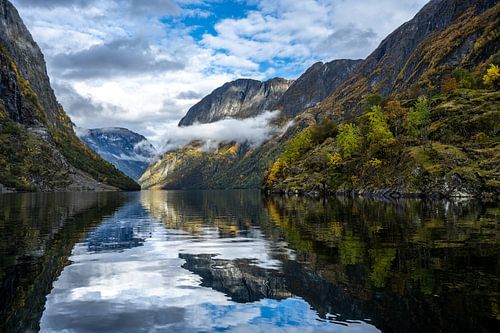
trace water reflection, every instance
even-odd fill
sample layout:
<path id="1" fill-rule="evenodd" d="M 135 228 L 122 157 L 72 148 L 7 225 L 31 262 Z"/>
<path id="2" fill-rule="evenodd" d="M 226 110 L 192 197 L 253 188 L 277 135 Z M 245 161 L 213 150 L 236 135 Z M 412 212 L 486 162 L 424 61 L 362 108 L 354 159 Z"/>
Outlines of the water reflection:
<path id="1" fill-rule="evenodd" d="M 474 202 L 427 202 L 415 201 L 387 202 L 364 200 L 334 199 L 324 202 L 301 198 L 265 197 L 254 191 L 147 192 L 114 194 L 18 195 L 0 196 L 1 260 L 1 297 L 7 301 L 0 305 L 3 325 L 0 329 L 11 332 L 41 329 L 45 332 L 206 332 L 219 331 L 242 332 L 282 331 L 319 332 L 429 332 L 496 331 L 500 321 L 498 284 L 499 268 L 498 205 L 487 205 Z"/>
<path id="2" fill-rule="evenodd" d="M 117 193 L 72 193 L 68 194 L 0 194 L 0 332 L 22 332 L 39 330 L 39 323 L 45 304 L 45 296 L 51 291 L 53 281 L 59 276 L 63 268 L 70 263 L 68 259 L 76 242 L 83 237 L 91 227 L 99 224 L 102 218 L 110 215 L 123 204 L 126 198 Z"/>
<path id="3" fill-rule="evenodd" d="M 143 221 L 150 222 L 150 220 L 144 218 L 147 214 L 139 201 L 134 201 L 121 208 L 111 217 L 106 219 L 96 228 L 91 231 L 86 237 L 87 251 L 92 252 L 113 251 L 124 250 L 143 245 L 146 238 L 151 237 L 154 225 L 151 223 L 145 223 Z"/>

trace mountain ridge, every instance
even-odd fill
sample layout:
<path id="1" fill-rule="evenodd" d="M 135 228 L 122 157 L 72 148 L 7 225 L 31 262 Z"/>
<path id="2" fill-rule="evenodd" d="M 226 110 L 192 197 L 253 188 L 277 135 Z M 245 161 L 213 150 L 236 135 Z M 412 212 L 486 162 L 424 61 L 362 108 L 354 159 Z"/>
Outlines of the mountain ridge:
<path id="1" fill-rule="evenodd" d="M 228 82 L 213 91 L 199 102 L 189 109 L 187 113 L 179 122 L 179 126 L 184 127 L 192 125 L 195 123 L 209 123 L 228 118 L 244 119 L 257 116 L 267 111 L 273 111 L 278 101 L 292 83 L 293 81 L 280 78 L 273 78 L 266 81 L 261 81 L 250 79 L 238 79 L 234 81 Z"/>
<path id="2" fill-rule="evenodd" d="M 376 49 L 358 66 L 356 72 L 318 106 L 318 111 L 324 113 L 330 113 L 337 116 L 343 116 L 347 114 L 358 114 L 362 111 L 361 102 L 363 96 L 372 93 L 379 93 L 385 97 L 394 94 L 404 97 L 418 97 L 428 86 L 415 87 L 415 83 L 429 70 L 433 69 L 442 74 L 449 74 L 444 68 L 436 68 L 436 63 L 447 60 L 443 57 L 439 59 L 433 59 L 432 63 L 423 63 L 419 48 L 429 37 L 432 41 L 440 34 L 445 32 L 454 22 L 458 27 L 471 25 L 470 20 L 491 9 L 499 2 L 495 0 L 431 0 L 416 14 L 414 18 L 402 25 L 386 37 Z M 451 40 L 446 40 L 443 49 L 449 53 L 460 48 L 461 45 L 454 45 L 460 42 L 464 43 L 469 34 L 459 36 L 444 36 Z M 428 52 L 434 55 L 441 54 L 441 49 L 432 49 Z M 474 47 L 473 43 L 467 47 L 467 53 Z M 416 64 L 409 63 L 410 59 L 415 59 Z M 494 21 L 498 22 L 498 16 L 493 15 Z M 466 56 L 457 56 L 462 60 Z M 439 81 L 440 77 L 434 80 Z"/>

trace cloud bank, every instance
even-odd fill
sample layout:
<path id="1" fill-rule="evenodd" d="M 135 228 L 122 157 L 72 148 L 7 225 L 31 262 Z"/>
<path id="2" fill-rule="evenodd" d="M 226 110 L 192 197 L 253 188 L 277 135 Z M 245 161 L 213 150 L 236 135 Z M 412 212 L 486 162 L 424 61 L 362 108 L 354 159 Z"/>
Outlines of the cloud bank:
<path id="1" fill-rule="evenodd" d="M 196 124 L 186 127 L 179 127 L 175 125 L 165 129 L 166 131 L 163 140 L 164 144 L 161 149 L 162 153 L 174 150 L 194 141 L 199 141 L 203 142 L 203 150 L 216 150 L 221 143 L 227 143 L 232 142 L 245 143 L 251 146 L 255 146 L 259 145 L 281 130 L 274 126 L 269 122 L 280 113 L 268 111 L 254 118 L 240 119 L 226 119 L 207 124 Z"/>
<path id="2" fill-rule="evenodd" d="M 60 77 L 76 79 L 101 78 L 109 78 L 119 76 L 128 76 L 143 75 L 149 73 L 174 71 L 183 69 L 184 65 L 181 61 L 162 58 L 147 41 L 136 38 L 134 39 L 118 39 L 102 44 L 92 46 L 87 49 L 72 53 L 57 54 L 51 59 L 52 67 Z"/>

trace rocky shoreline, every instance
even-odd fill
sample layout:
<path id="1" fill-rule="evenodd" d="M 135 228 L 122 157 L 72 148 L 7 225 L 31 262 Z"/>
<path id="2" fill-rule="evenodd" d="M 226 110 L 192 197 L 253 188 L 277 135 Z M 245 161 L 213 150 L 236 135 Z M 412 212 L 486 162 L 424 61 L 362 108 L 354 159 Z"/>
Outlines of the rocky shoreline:
<path id="1" fill-rule="evenodd" d="M 449 200 L 472 199 L 476 199 L 489 202 L 498 199 L 498 194 L 486 192 L 483 192 L 475 195 L 470 193 L 458 191 L 458 190 L 447 193 L 437 191 L 429 192 L 411 192 L 398 188 L 384 188 L 375 190 L 357 189 L 332 191 L 328 190 L 324 191 L 312 190 L 274 190 L 263 188 L 262 192 L 267 195 L 281 195 L 290 196 L 292 195 L 316 198 L 323 198 L 335 196 L 341 196 L 354 198 L 358 197 L 395 200 L 400 199 L 415 199 L 438 200 L 449 199 Z"/>

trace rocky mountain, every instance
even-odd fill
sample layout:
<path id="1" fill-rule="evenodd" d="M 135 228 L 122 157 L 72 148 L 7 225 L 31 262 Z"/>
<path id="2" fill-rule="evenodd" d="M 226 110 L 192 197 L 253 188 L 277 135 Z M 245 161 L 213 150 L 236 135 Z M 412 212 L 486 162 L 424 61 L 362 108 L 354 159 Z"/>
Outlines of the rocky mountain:
<path id="1" fill-rule="evenodd" d="M 72 128 L 72 123 L 57 100 L 50 85 L 43 55 L 27 29 L 14 6 L 7 0 L 0 0 L 0 182 L 4 187 L 25 190 L 86 190 L 139 189 L 138 185 L 107 162 L 97 156 L 77 138 Z"/>
<path id="2" fill-rule="evenodd" d="M 278 78 L 274 78 L 264 82 L 248 79 L 239 79 L 235 81 L 227 83 L 215 90 L 191 108 L 181 120 L 178 126 L 188 126 L 197 123 L 209 123 L 228 118 L 236 118 L 241 119 L 254 117 L 266 111 L 270 111 L 274 110 L 276 104 L 291 85 L 293 81 Z"/>
<path id="3" fill-rule="evenodd" d="M 149 168 L 141 182 L 147 186 L 162 188 L 243 188 L 264 186 L 271 191 L 327 192 L 350 191 L 388 195 L 461 195 L 474 196 L 497 193 L 500 176 L 497 169 L 499 135 L 494 119 L 499 117 L 499 96 L 495 91 L 499 86 L 486 86 L 482 83 L 487 67 L 500 64 L 499 43 L 500 4 L 493 0 L 432 0 L 412 19 L 390 34 L 368 58 L 358 63 L 345 61 L 339 65 L 349 66 L 350 70 L 333 72 L 344 73 L 344 78 L 334 82 L 329 73 L 322 80 L 332 79 L 331 92 L 312 94 L 321 81 L 308 80 L 308 73 L 322 72 L 321 64 L 315 65 L 291 85 L 275 106 L 290 116 L 296 115 L 292 127 L 256 148 L 221 145 L 217 155 L 207 153 L 193 146 L 165 154 L 163 158 Z M 343 154 L 337 128 L 332 122 L 353 126 L 348 138 L 356 150 L 354 154 Z M 381 112 L 367 114 L 372 106 L 380 107 Z M 323 96 L 327 96 L 321 102 L 316 101 Z"/>
<path id="4" fill-rule="evenodd" d="M 277 158 L 266 179 L 266 187 L 272 191 L 289 192 L 331 192 L 344 191 L 396 197 L 410 195 L 457 196 L 494 196 L 500 193 L 498 163 L 500 141 L 496 121 L 500 115 L 498 87 L 482 84 L 488 66 L 500 65 L 500 44 L 498 30 L 500 23 L 500 5 L 498 1 L 478 0 L 432 0 L 414 18 L 389 35 L 369 57 L 361 63 L 355 73 L 318 106 L 299 116 L 296 122 L 310 125 L 321 119 L 331 119 L 352 126 L 348 135 L 356 149 L 345 154 L 345 131 L 341 139 L 334 135 L 312 145 L 306 142 L 314 126 L 303 131 L 288 143 L 288 147 L 300 147 L 300 152 L 292 157 L 286 152 Z M 376 105 L 381 112 L 371 110 L 365 106 Z"/>
<path id="5" fill-rule="evenodd" d="M 385 97 L 396 96 L 403 98 L 417 97 L 425 93 L 435 93 L 439 91 L 441 79 L 458 67 L 470 68 L 486 60 L 498 50 L 498 9 L 498 0 L 432 0 L 420 10 L 414 18 L 397 29 L 381 42 L 378 48 L 361 63 L 353 75 L 335 90 L 319 107 L 320 112 L 347 116 L 362 113 L 361 101 L 367 94 L 378 93 Z"/>
<path id="6" fill-rule="evenodd" d="M 312 107 L 323 101 L 327 97 L 340 85 L 345 81 L 361 62 L 361 60 L 335 60 L 327 63 L 318 62 L 313 65 L 295 81 L 283 95 L 276 106 L 286 118 L 292 118 L 301 113 L 308 108 Z"/>
<path id="7" fill-rule="evenodd" d="M 229 143 L 222 143 L 216 152 L 205 152 L 199 143 L 193 143 L 174 151 L 165 153 L 162 158 L 151 165 L 146 171 L 139 181 L 143 187 L 148 188 L 217 188 L 242 187 L 258 187 L 262 179 L 262 174 L 272 157 L 263 158 L 263 154 L 275 156 L 280 146 L 274 143 L 275 137 L 272 142 L 263 146 L 262 150 L 255 150 L 245 144 Z M 272 82 L 285 82 L 281 79 L 272 79 L 263 84 L 253 80 L 239 80 L 225 84 L 192 108 L 181 121 L 180 126 L 187 126 L 195 122 L 206 123 L 225 118 L 216 106 L 221 105 L 233 105 L 230 117 L 239 118 L 245 118 L 255 116 L 267 110 L 281 110 L 282 118 L 289 119 L 320 102 L 345 80 L 361 61 L 357 60 L 337 60 L 327 63 L 317 63 L 312 66 L 295 81 L 286 81 L 289 86 L 280 96 L 276 93 L 270 98 L 262 100 L 262 94 L 253 95 L 253 99 L 244 99 L 242 105 L 235 96 L 243 96 L 243 88 L 249 83 L 261 89 Z M 207 117 L 211 112 L 204 112 L 209 109 L 216 113 L 217 117 Z"/>
<path id="8" fill-rule="evenodd" d="M 89 130 L 81 129 L 77 129 L 77 134 L 81 140 L 87 144 L 92 150 L 104 159 L 111 163 L 126 175 L 137 181 L 147 168 L 150 163 L 156 156 L 156 150 L 152 144 L 143 136 L 124 128 L 102 128 Z"/>

